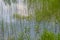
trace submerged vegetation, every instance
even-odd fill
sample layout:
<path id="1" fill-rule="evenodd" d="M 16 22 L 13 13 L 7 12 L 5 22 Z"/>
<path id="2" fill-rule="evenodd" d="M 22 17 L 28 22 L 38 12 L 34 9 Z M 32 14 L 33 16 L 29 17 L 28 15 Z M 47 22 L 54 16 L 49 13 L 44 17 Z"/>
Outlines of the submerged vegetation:
<path id="1" fill-rule="evenodd" d="M 56 34 L 52 32 L 47 31 L 49 30 L 44 30 L 42 35 L 38 37 L 38 39 L 36 40 L 60 40 L 60 33 Z M 28 32 L 24 33 L 25 32 L 20 32 L 18 35 L 17 40 L 31 40 L 29 35 Z M 13 40 L 14 40 L 16 39 L 12 36 L 11 35 L 10 39 L 8 37 L 8 40 Z"/>

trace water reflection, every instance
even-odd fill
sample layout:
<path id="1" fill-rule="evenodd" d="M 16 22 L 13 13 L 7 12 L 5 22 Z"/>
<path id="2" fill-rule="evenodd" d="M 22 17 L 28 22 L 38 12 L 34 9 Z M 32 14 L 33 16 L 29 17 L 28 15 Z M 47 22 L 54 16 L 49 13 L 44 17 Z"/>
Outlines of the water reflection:
<path id="1" fill-rule="evenodd" d="M 31 40 L 34 38 L 35 38 L 35 31 L 34 31 L 34 27 L 35 27 L 36 21 L 34 19 L 29 21 L 25 19 L 23 20 L 23 19 L 17 20 L 13 18 L 13 15 L 14 13 L 18 13 L 19 15 L 22 15 L 22 16 L 28 16 L 28 12 L 27 12 L 27 5 L 23 3 L 23 0 L 22 0 L 21 1 L 19 0 L 17 1 L 18 3 L 17 4 L 11 3 L 11 5 L 9 5 L 7 4 L 6 6 L 3 0 L 0 0 L 0 34 L 1 34 L 0 39 L 1 40 L 1 37 L 3 37 L 3 34 L 4 34 L 4 40 L 7 40 L 8 36 L 12 36 L 12 35 L 15 36 L 15 40 L 17 39 L 18 36 L 18 33 L 24 31 L 24 29 L 25 27 L 30 27 L 31 29 L 30 29 L 30 35 L 32 39 Z M 48 29 L 48 31 L 51 31 L 55 33 L 55 27 L 53 26 L 56 25 L 56 28 L 58 28 L 56 29 L 56 33 L 58 33 L 59 31 L 58 31 L 59 29 L 58 29 L 59 28 L 59 25 L 58 24 L 54 24 L 54 22 L 50 22 L 49 23 L 47 21 L 44 21 L 44 22 L 43 21 L 39 25 L 40 26 L 40 35 L 41 35 L 44 29 L 44 28 Z M 4 29 L 4 33 L 1 28 L 2 28 L 2 19 L 3 19 L 3 25 L 4 25 L 4 28 L 3 29 Z M 3 34 L 2 33 L 3 32 Z M 54 25 L 53 25 L 54 24 Z"/>

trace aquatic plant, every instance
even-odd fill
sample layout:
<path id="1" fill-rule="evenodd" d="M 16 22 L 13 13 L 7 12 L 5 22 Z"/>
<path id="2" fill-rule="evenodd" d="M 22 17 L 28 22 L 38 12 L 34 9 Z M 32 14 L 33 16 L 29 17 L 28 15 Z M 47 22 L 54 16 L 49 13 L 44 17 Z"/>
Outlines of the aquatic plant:
<path id="1" fill-rule="evenodd" d="M 46 30 L 45 30 L 41 36 L 41 40 L 55 40 L 56 38 L 55 34 Z"/>
<path id="2" fill-rule="evenodd" d="M 60 40 L 60 33 L 58 33 L 57 38 L 57 40 Z"/>

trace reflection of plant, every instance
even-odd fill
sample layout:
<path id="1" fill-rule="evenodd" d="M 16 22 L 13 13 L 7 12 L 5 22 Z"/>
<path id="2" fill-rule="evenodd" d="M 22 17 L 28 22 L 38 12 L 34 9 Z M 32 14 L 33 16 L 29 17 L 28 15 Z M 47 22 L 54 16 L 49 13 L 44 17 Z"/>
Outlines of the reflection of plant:
<path id="1" fill-rule="evenodd" d="M 20 34 L 19 32 L 18 39 L 19 40 L 24 40 L 24 36 L 23 38 L 24 34 L 22 31 Z"/>
<path id="2" fill-rule="evenodd" d="M 33 7 L 33 9 L 35 13 L 36 14 L 38 15 L 35 15 L 37 20 L 37 21 L 46 20 L 48 21 L 51 17 L 53 17 L 57 20 L 59 21 L 60 20 L 59 16 L 60 17 L 59 15 L 60 11 L 59 13 L 60 7 L 60 1 L 58 0 L 52 0 L 54 1 L 50 0 L 37 0 L 39 1 L 35 0 L 27 0 L 28 5 L 28 9 L 29 11 L 32 5 Z"/>
<path id="3" fill-rule="evenodd" d="M 26 20 L 30 20 L 28 21 L 32 20 L 32 16 L 33 18 L 32 14 L 30 14 L 24 18 L 26 18 Z"/>
<path id="4" fill-rule="evenodd" d="M 15 40 L 14 36 L 11 36 L 10 38 L 9 36 L 7 40 Z"/>
<path id="5" fill-rule="evenodd" d="M 38 33 L 39 33 L 40 28 L 39 25 L 36 25 L 35 28 L 35 32 Z"/>
<path id="6" fill-rule="evenodd" d="M 19 20 L 21 19 L 25 19 L 26 17 L 25 16 L 21 16 L 20 14 L 15 13 L 14 15 L 13 13 L 13 18 L 15 18 Z"/>
<path id="7" fill-rule="evenodd" d="M 41 26 L 37 25 L 34 27 L 35 35 L 35 39 L 37 39 L 38 40 L 40 35 L 40 27 Z"/>
<path id="8" fill-rule="evenodd" d="M 1 40 L 4 40 L 4 19 L 2 17 L 2 22 L 1 27 L 2 35 L 3 39 Z"/>
<path id="9" fill-rule="evenodd" d="M 25 27 L 25 31 L 24 29 L 25 33 L 30 32 L 30 27 Z"/>
<path id="10" fill-rule="evenodd" d="M 49 33 L 46 29 L 41 36 L 41 40 L 55 40 L 55 36 L 56 37 L 54 33 L 50 32 Z"/>
<path id="11" fill-rule="evenodd" d="M 25 27 L 24 33 L 25 35 L 26 40 L 30 40 L 30 27 Z"/>
<path id="12" fill-rule="evenodd" d="M 4 0 L 5 3 L 10 5 L 11 4 L 11 0 Z M 13 3 L 16 3 L 16 0 L 12 0 Z"/>
<path id="13" fill-rule="evenodd" d="M 20 15 L 16 13 L 17 14 L 13 14 L 13 17 L 19 19 L 22 17 Z"/>
<path id="14" fill-rule="evenodd" d="M 22 19 L 31 20 L 32 19 L 32 15 L 31 14 L 28 16 L 22 16 L 16 13 L 12 15 L 14 16 L 13 17 L 17 19 Z"/>

